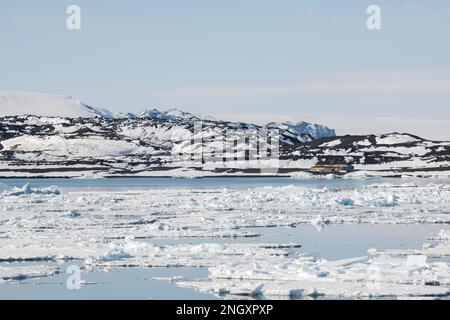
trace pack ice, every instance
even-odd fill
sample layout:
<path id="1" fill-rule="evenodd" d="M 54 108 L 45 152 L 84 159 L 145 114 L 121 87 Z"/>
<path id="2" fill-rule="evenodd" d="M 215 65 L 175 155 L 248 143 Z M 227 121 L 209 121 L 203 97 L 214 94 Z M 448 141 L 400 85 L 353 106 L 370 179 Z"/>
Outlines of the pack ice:
<path id="1" fill-rule="evenodd" d="M 304 252 L 300 243 L 264 243 L 265 228 L 251 229 L 259 232 L 248 232 L 250 227 L 292 227 L 310 223 L 320 228 L 332 224 L 390 224 L 449 223 L 450 184 L 422 184 L 407 183 L 397 184 L 375 183 L 354 188 L 315 188 L 299 186 L 236 188 L 166 188 L 135 190 L 61 190 L 57 187 L 33 188 L 28 185 L 20 188 L 0 187 L 0 277 L 3 281 L 40 276 L 50 276 L 59 271 L 45 266 L 45 262 L 75 260 L 82 262 L 86 271 L 112 268 L 195 267 L 209 268 L 209 278 L 192 281 L 174 280 L 177 285 L 219 295 L 262 297 L 404 297 L 426 298 L 448 296 L 450 286 L 450 265 L 442 258 L 450 255 L 449 230 L 429 235 L 422 248 L 390 250 L 370 249 L 366 256 L 334 261 L 328 261 L 312 253 Z M 4 266 L 5 263 L 26 262 L 33 263 L 24 269 Z M 189 238 L 204 239 L 198 244 L 187 244 Z M 172 240 L 170 245 L 161 245 L 159 240 Z M 228 238 L 242 238 L 239 242 L 230 242 Z M 245 240 L 260 237 L 258 242 Z"/>

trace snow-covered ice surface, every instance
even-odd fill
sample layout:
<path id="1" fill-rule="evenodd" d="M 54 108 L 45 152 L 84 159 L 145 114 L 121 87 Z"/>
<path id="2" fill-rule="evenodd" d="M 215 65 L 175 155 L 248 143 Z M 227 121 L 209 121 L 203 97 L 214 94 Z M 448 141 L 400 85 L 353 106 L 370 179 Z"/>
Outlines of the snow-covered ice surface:
<path id="1" fill-rule="evenodd" d="M 371 248 L 366 254 L 342 259 L 326 259 L 315 253 L 304 250 L 301 242 L 268 241 L 267 234 L 271 228 L 294 228 L 310 224 L 319 229 L 339 225 L 397 225 L 446 224 L 450 223 L 450 184 L 417 182 L 386 183 L 383 179 L 362 183 L 324 183 L 325 186 L 305 186 L 300 184 L 263 186 L 257 184 L 252 186 L 190 185 L 101 189 L 97 188 L 39 187 L 25 184 L 21 188 L 0 184 L 0 280 L 5 281 L 52 276 L 60 270 L 47 264 L 57 262 L 78 261 L 86 271 L 133 268 L 208 268 L 208 278 L 186 280 L 175 275 L 169 280 L 181 288 L 191 288 L 205 293 L 231 297 L 243 296 L 273 298 L 336 297 L 352 298 L 393 297 L 446 297 L 450 291 L 450 266 L 445 258 L 450 255 L 450 230 L 429 234 L 422 247 L 402 248 Z M 15 263 L 31 263 L 18 268 Z"/>

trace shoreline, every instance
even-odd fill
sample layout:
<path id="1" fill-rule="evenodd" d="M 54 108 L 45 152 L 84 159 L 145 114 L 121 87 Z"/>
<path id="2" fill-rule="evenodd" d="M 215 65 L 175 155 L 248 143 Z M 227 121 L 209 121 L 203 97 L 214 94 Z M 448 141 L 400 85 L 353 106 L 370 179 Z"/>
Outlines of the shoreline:
<path id="1" fill-rule="evenodd" d="M 331 176 L 327 175 L 315 175 L 311 174 L 311 176 L 279 175 L 216 175 L 194 176 L 171 176 L 167 175 L 163 176 L 157 176 L 153 175 L 145 176 L 132 175 L 112 176 L 94 176 L 90 177 L 84 176 L 0 176 L 0 180 L 46 180 L 55 179 L 62 180 L 66 179 L 79 180 L 102 180 L 135 179 L 139 180 L 148 179 L 162 179 L 185 180 L 196 180 L 219 179 L 268 179 L 285 179 L 308 180 L 331 180 L 335 179 L 348 180 L 388 179 L 450 179 L 450 170 L 447 175 L 433 175 L 429 176 L 417 175 L 406 175 L 398 173 L 390 175 L 356 176 L 335 175 Z"/>

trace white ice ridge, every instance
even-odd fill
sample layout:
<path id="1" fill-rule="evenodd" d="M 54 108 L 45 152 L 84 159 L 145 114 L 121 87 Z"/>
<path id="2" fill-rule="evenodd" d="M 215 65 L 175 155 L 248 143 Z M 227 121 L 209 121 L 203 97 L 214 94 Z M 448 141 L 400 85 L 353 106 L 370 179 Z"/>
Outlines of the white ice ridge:
<path id="1" fill-rule="evenodd" d="M 418 297 L 447 295 L 450 282 L 450 270 L 447 262 L 431 261 L 421 266 L 411 265 L 408 255 L 434 258 L 450 255 L 449 232 L 443 231 L 436 235 L 430 235 L 429 242 L 417 250 L 370 250 L 369 256 L 341 261 L 326 261 L 301 251 L 299 244 L 227 243 L 227 238 L 242 237 L 257 237 L 263 234 L 248 231 L 248 227 L 290 226 L 311 223 L 319 227 L 330 224 L 353 223 L 407 224 L 416 223 L 450 223 L 450 185 L 442 184 L 417 185 L 409 184 L 376 184 L 349 189 L 293 186 L 283 187 L 260 187 L 229 189 L 215 187 L 194 189 L 184 188 L 102 191 L 89 190 L 65 191 L 56 187 L 44 188 L 10 188 L 0 185 L 0 262 L 65 260 L 72 259 L 83 261 L 87 267 L 207 267 L 211 269 L 209 281 L 183 282 L 177 284 L 215 293 L 220 293 L 274 296 L 320 295 L 353 297 L 384 296 Z M 203 244 L 178 244 L 177 240 L 190 237 L 205 238 Z M 173 245 L 156 245 L 156 239 L 172 239 Z M 216 243 L 215 238 L 223 238 L 222 244 Z M 375 281 L 371 276 L 375 269 Z"/>

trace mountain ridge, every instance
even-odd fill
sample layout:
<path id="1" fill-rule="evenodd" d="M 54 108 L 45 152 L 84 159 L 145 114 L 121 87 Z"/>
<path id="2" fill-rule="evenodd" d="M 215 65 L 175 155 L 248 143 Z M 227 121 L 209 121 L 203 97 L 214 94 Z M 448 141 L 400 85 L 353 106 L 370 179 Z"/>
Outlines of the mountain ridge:
<path id="1" fill-rule="evenodd" d="M 336 136 L 334 130 L 322 125 L 299 122 L 270 123 L 262 126 L 248 123 L 201 119 L 193 114 L 173 109 L 163 112 L 156 109 L 148 109 L 140 114 L 124 113 L 117 116 L 104 109 L 91 107 L 69 97 L 57 96 L 43 99 L 40 95 L 40 104 L 49 102 L 52 110 L 62 101 L 85 117 L 66 117 L 69 113 L 66 107 L 58 111 L 64 116 L 32 115 L 0 115 L 0 177 L 121 177 L 125 176 L 140 177 L 197 177 L 214 176 L 265 175 L 310 177 L 309 169 L 318 164 L 349 164 L 357 171 L 348 173 L 349 177 L 413 175 L 417 176 L 450 175 L 450 142 L 426 140 L 412 134 L 402 133 L 393 133 L 377 135 L 354 135 Z M 21 101 L 10 96 L 0 102 L 10 107 L 20 102 L 31 105 L 30 98 L 37 97 L 32 95 Z M 269 142 L 276 142 L 275 148 L 268 150 Z"/>
<path id="2" fill-rule="evenodd" d="M 176 108 L 170 108 L 164 112 L 156 108 L 148 108 L 136 114 L 129 112 L 124 112 L 114 113 L 104 108 L 97 108 L 84 103 L 69 96 L 40 93 L 24 92 L 0 92 L 0 117 L 22 115 L 29 115 L 53 117 L 85 118 L 98 117 L 103 117 L 109 119 L 119 119 L 152 118 L 164 120 L 186 119 L 194 119 L 208 121 L 216 121 L 221 122 L 221 120 L 205 115 L 198 115 L 180 110 Z M 288 129 L 295 135 L 309 134 L 315 139 L 323 137 L 332 136 L 336 135 L 335 131 L 323 125 L 309 123 L 302 121 L 295 123 L 288 121 L 279 124 L 272 122 L 263 127 L 270 128 Z"/>

